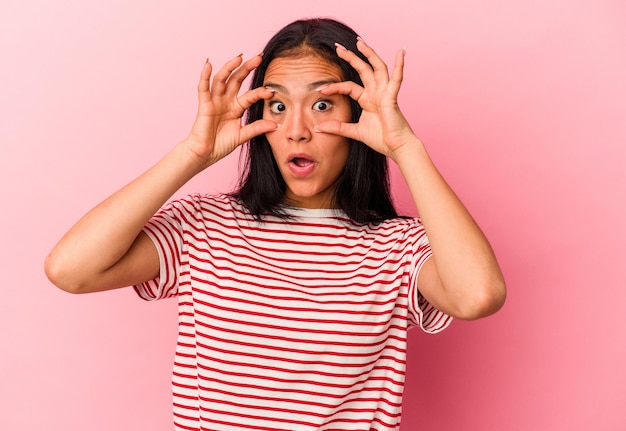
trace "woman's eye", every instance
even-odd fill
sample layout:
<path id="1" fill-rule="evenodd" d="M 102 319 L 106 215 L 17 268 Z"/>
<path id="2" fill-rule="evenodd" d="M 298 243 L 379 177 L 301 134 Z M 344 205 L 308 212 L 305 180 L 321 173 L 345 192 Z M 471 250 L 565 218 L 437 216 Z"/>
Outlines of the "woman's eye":
<path id="1" fill-rule="evenodd" d="M 314 103 L 313 108 L 314 110 L 322 112 L 330 109 L 331 105 L 328 101 L 325 101 L 321 100 L 323 101 L 318 101 Z"/>
<path id="2" fill-rule="evenodd" d="M 285 106 L 282 102 L 275 101 L 269 103 L 269 108 L 271 112 L 275 114 L 279 114 L 285 111 L 286 107 Z"/>

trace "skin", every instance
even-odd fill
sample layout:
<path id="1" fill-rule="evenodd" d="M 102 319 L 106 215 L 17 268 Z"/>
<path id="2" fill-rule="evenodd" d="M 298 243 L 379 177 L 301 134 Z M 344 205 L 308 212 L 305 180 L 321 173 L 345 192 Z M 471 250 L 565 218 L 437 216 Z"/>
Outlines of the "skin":
<path id="1" fill-rule="evenodd" d="M 403 77 L 405 50 L 398 51 L 391 72 L 376 52 L 359 38 L 357 47 L 371 63 L 372 68 L 353 53 L 337 45 L 337 54 L 357 70 L 363 82 L 363 87 L 351 82 L 331 84 L 320 91 L 324 94 L 341 94 L 348 95 L 359 103 L 363 111 L 358 123 L 325 122 L 318 125 L 318 130 L 359 140 L 388 157 L 397 164 L 408 186 L 429 238 L 433 255 L 420 270 L 418 284 L 420 291 L 431 304 L 450 315 L 462 319 L 471 320 L 487 316 L 499 310 L 504 303 L 506 295 L 504 279 L 494 254 L 486 238 L 472 217 L 435 167 L 420 139 L 416 136 L 401 111 L 397 100 Z"/>
<path id="2" fill-rule="evenodd" d="M 348 122 L 352 113 L 347 97 L 338 94 L 324 95 L 319 90 L 324 84 L 343 81 L 341 68 L 316 56 L 309 55 L 301 58 L 284 57 L 273 60 L 267 69 L 264 86 L 274 91 L 273 97 L 265 102 L 263 118 L 273 121 L 280 125 L 275 131 L 266 134 L 281 174 L 286 183 L 285 195 L 288 203 L 294 206 L 310 208 L 327 208 L 335 206 L 332 199 L 337 180 L 344 168 L 349 150 L 349 140 L 341 136 L 315 132 L 317 124 L 324 121 Z"/>
<path id="3" fill-rule="evenodd" d="M 149 220 L 171 197 L 177 190 L 195 175 L 229 154 L 239 145 L 255 136 L 266 133 L 287 187 L 288 204 L 319 208 L 331 206 L 331 192 L 347 156 L 347 139 L 359 140 L 389 158 L 397 164 L 408 186 L 429 238 L 433 254 L 420 271 L 418 281 L 420 292 L 432 305 L 454 317 L 469 320 L 487 316 L 502 308 L 506 295 L 504 279 L 490 245 L 478 226 L 434 166 L 422 142 L 413 132 L 396 101 L 403 78 L 405 51 L 398 51 L 391 72 L 372 48 L 360 39 L 356 46 L 371 63 L 373 69 L 354 54 L 339 45 L 336 53 L 359 72 L 364 85 L 343 81 L 337 67 L 314 56 L 296 59 L 273 60 L 266 75 L 267 88 L 261 87 L 239 95 L 241 83 L 261 62 L 260 54 L 244 62 L 240 56 L 233 58 L 211 78 L 213 66 L 206 60 L 198 87 L 198 113 L 190 134 L 155 165 L 135 180 L 102 202 L 76 223 L 52 250 L 45 262 L 45 273 L 56 286 L 73 293 L 93 292 L 128 286 L 152 279 L 159 274 L 159 259 L 154 245 L 141 230 Z M 266 99 L 263 119 L 243 126 L 241 119 L 246 109 L 260 99 Z M 358 123 L 348 123 L 345 108 L 348 97 L 356 100 L 363 109 Z M 310 159 L 314 163 L 295 176 L 290 154 Z M 332 102 L 332 109 L 322 113 L 313 108 L 320 99 Z M 321 81 L 327 82 L 316 90 L 309 85 Z M 284 111 L 275 104 L 269 102 L 282 102 Z"/>

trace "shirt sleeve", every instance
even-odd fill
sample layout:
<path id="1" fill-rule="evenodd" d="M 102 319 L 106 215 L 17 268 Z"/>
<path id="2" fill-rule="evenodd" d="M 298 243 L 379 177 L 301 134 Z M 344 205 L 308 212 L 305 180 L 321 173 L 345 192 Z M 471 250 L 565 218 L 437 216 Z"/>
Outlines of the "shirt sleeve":
<path id="1" fill-rule="evenodd" d="M 143 299 L 149 301 L 173 297 L 178 294 L 178 288 L 183 246 L 183 219 L 182 212 L 184 205 L 182 201 L 173 201 L 164 207 L 144 226 L 143 231 L 153 242 L 159 255 L 160 271 L 157 278 L 133 286 L 137 294 Z"/>
<path id="2" fill-rule="evenodd" d="M 412 324 L 419 327 L 426 333 L 434 334 L 442 331 L 449 326 L 452 321 L 452 317 L 434 307 L 419 291 L 417 280 L 421 269 L 426 261 L 432 257 L 432 251 L 427 237 L 424 228 L 419 219 L 415 219 L 410 237 L 414 238 L 411 244 L 412 252 L 411 269 L 409 279 L 409 318 Z"/>

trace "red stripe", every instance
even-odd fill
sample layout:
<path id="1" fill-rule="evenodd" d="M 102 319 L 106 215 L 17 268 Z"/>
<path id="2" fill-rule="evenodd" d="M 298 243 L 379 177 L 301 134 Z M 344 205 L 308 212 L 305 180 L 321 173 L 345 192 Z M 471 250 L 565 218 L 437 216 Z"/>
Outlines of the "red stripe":
<path id="1" fill-rule="evenodd" d="M 194 196 L 167 207 L 145 228 L 166 260 L 160 283 L 148 282 L 136 288 L 144 298 L 179 294 L 179 334 L 172 381 L 176 427 L 180 430 L 216 429 L 269 430 L 315 428 L 395 429 L 400 422 L 401 400 L 406 362 L 406 330 L 417 322 L 431 332 L 445 328 L 451 319 L 431 306 L 417 291 L 415 278 L 430 252 L 423 227 L 417 219 L 395 220 L 361 226 L 340 215 L 330 217 L 323 210 L 286 222 L 270 217 L 258 224 L 238 202 L 222 195 L 215 197 Z"/>

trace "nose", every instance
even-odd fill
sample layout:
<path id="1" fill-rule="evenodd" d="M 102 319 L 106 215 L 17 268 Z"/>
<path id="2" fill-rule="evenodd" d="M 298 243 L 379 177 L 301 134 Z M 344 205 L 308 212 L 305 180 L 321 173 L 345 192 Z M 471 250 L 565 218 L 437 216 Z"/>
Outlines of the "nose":
<path id="1" fill-rule="evenodd" d="M 287 120 L 287 124 L 283 124 L 283 127 L 286 127 L 286 135 L 289 140 L 293 142 L 305 142 L 311 139 L 312 135 L 312 125 L 309 120 L 303 112 L 299 110 L 292 110 Z"/>

